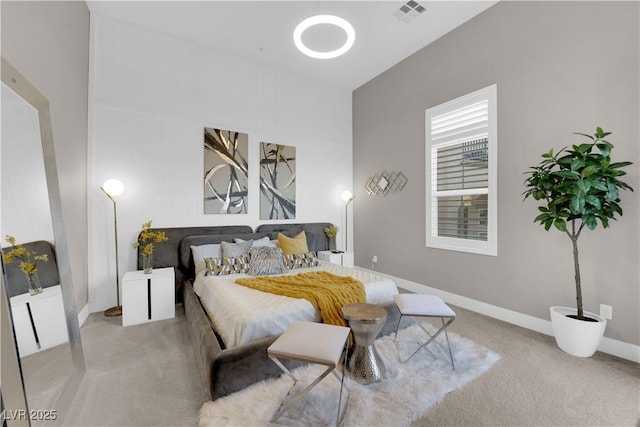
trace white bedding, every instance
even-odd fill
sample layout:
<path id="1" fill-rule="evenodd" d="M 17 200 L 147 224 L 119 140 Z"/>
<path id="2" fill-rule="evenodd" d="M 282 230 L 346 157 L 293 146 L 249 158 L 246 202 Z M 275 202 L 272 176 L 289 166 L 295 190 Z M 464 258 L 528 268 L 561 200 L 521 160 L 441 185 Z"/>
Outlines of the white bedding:
<path id="1" fill-rule="evenodd" d="M 194 289 L 227 348 L 231 348 L 267 337 L 282 334 L 292 322 L 299 320 L 320 321 L 320 315 L 311 303 L 306 300 L 280 296 L 255 290 L 235 284 L 236 279 L 249 276 L 245 274 L 218 276 L 205 276 L 202 272 L 197 275 L 194 285 Z M 286 274 L 296 274 L 304 272 L 323 270 L 337 275 L 352 276 L 364 284 L 367 302 L 374 304 L 386 304 L 393 301 L 393 295 L 398 293 L 396 285 L 389 279 L 363 271 L 348 268 L 322 261 L 319 261 L 318 267 L 296 269 Z"/>

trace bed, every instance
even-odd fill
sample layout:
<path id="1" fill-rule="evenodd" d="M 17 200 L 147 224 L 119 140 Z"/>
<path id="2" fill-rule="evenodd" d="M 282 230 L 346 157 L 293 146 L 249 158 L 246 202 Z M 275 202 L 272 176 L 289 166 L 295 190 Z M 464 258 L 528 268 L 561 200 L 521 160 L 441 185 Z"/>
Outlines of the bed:
<path id="1" fill-rule="evenodd" d="M 234 274 L 222 276 L 205 276 L 203 271 L 197 274 L 191 247 L 232 242 L 236 239 L 249 240 L 269 239 L 276 240 L 279 232 L 291 238 L 304 230 L 309 250 L 314 251 L 328 250 L 329 242 L 324 233 L 324 228 L 330 223 L 304 223 L 300 224 L 263 224 L 254 231 L 250 226 L 225 226 L 170 228 L 157 228 L 153 230 L 165 232 L 169 240 L 156 246 L 154 254 L 154 268 L 174 267 L 176 278 L 176 301 L 183 303 L 188 326 L 199 366 L 208 386 L 210 395 L 214 400 L 242 389 L 256 382 L 279 376 L 282 372 L 267 356 L 266 349 L 291 322 L 297 320 L 321 321 L 317 311 L 309 302 L 265 293 L 238 285 L 235 280 L 247 274 Z M 388 279 L 369 273 L 319 261 L 318 266 L 297 269 L 288 274 L 322 270 L 339 275 L 352 275 L 364 284 L 368 302 L 380 304 L 388 310 L 388 320 L 381 334 L 394 332 L 399 314 L 392 300 L 398 288 Z M 142 256 L 138 254 L 138 269 L 142 264 Z M 289 368 L 294 369 L 298 364 L 290 361 Z"/>

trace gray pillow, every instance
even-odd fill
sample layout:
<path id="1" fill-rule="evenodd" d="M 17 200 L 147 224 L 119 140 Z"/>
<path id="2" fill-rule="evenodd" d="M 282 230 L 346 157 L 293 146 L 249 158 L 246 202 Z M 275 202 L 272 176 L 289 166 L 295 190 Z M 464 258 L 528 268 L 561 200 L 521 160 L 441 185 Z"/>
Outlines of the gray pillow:
<path id="1" fill-rule="evenodd" d="M 265 246 L 253 247 L 249 250 L 250 259 L 248 271 L 248 275 L 259 276 L 263 275 L 282 274 L 288 272 L 288 270 L 284 263 L 283 254 L 282 250 L 280 248 Z"/>
<path id="2" fill-rule="evenodd" d="M 222 256 L 224 258 L 238 257 L 247 254 L 253 243 L 253 240 L 249 240 L 239 243 L 221 242 Z"/>

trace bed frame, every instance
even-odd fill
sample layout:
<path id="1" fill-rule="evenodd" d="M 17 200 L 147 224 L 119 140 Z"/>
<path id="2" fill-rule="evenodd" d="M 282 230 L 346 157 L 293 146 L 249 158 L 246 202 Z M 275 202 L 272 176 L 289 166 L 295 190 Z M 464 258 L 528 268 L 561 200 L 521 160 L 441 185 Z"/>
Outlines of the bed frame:
<path id="1" fill-rule="evenodd" d="M 176 294 L 176 301 L 183 303 L 189 331 L 191 336 L 199 366 L 208 386 L 211 398 L 214 400 L 242 389 L 259 381 L 280 376 L 283 372 L 267 357 L 267 348 L 277 337 L 270 337 L 231 349 L 227 349 L 213 327 L 192 286 L 195 271 L 190 245 L 214 244 L 224 241 L 233 242 L 234 237 L 245 239 L 258 239 L 268 235 L 271 239 L 276 239 L 279 232 L 291 237 L 304 230 L 310 251 L 328 250 L 329 242 L 323 230 L 331 223 L 310 223 L 290 224 L 262 224 L 254 231 L 250 226 L 223 226 L 168 228 L 154 228 L 154 231 L 163 231 L 168 238 L 167 242 L 156 245 L 153 260 L 153 268 L 173 267 L 175 272 Z M 394 332 L 400 314 L 395 305 L 386 306 L 389 317 L 380 335 Z M 302 363 L 289 361 L 286 367 L 293 369 Z M 138 270 L 142 265 L 142 256 L 138 251 Z"/>

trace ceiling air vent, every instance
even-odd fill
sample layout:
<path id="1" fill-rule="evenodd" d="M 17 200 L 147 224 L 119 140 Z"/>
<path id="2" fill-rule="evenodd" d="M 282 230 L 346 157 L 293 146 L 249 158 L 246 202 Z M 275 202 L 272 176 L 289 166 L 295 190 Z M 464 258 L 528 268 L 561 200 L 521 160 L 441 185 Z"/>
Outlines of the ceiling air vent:
<path id="1" fill-rule="evenodd" d="M 394 16 L 395 16 L 400 20 L 406 23 L 410 22 L 422 14 L 426 9 L 421 5 L 414 0 L 410 0 L 394 12 Z"/>

